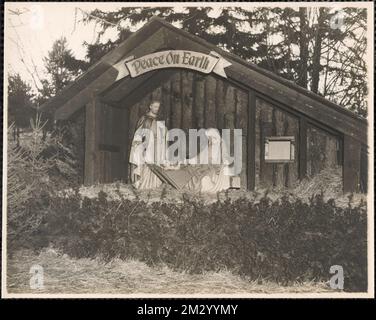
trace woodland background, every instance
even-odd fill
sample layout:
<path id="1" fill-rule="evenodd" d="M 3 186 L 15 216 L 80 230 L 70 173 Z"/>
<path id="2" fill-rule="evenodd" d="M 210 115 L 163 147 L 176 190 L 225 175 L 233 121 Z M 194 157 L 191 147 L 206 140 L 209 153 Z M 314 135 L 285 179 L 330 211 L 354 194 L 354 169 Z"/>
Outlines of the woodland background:
<path id="1" fill-rule="evenodd" d="M 9 125 L 13 123 L 13 138 L 18 141 L 21 130 L 30 129 L 30 118 L 34 117 L 41 105 L 70 83 L 104 55 L 130 36 L 137 29 L 141 27 L 153 16 L 158 16 L 175 25 L 249 61 L 275 73 L 352 111 L 361 117 L 367 117 L 367 66 L 365 58 L 367 42 L 366 34 L 367 10 L 363 8 L 344 8 L 337 11 L 327 7 L 274 8 L 260 7 L 247 10 L 237 7 L 227 7 L 222 9 L 220 15 L 213 18 L 211 14 L 213 9 L 209 7 L 189 7 L 178 11 L 171 7 L 149 7 L 136 8 L 124 7 L 116 11 L 102 11 L 98 9 L 89 12 L 76 8 L 75 24 L 95 23 L 95 42 L 82 44 L 86 49 L 86 58 L 82 60 L 76 58 L 69 46 L 69 38 L 57 38 L 44 60 L 44 75 L 35 72 L 35 66 L 28 69 L 35 83 L 38 82 L 37 91 L 31 89 L 33 83 L 29 83 L 16 73 L 8 74 L 8 119 Z M 105 32 L 111 29 L 117 31 L 117 40 L 103 40 Z M 46 132 L 52 130 L 52 120 L 44 128 Z M 43 119 L 47 120 L 52 116 L 44 112 Z M 21 11 L 12 11 L 13 15 L 22 15 Z"/>

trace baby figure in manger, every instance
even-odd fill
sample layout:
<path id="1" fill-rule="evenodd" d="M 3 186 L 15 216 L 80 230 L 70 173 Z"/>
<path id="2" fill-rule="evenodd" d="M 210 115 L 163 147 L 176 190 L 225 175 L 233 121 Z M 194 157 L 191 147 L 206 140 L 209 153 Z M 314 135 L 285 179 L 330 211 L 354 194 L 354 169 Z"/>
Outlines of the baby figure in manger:
<path id="1" fill-rule="evenodd" d="M 167 175 L 169 179 L 165 179 L 180 190 L 188 190 L 192 192 L 209 193 L 216 193 L 231 187 L 231 163 L 228 159 L 229 155 L 227 152 L 229 149 L 216 128 L 210 128 L 205 130 L 204 137 L 206 141 L 200 147 L 200 151 L 194 156 L 187 159 L 181 160 L 174 164 L 168 161 L 163 166 L 163 172 L 155 168 L 157 172 L 162 176 L 162 181 Z M 176 169 L 176 173 L 172 172 Z"/>
<path id="2" fill-rule="evenodd" d="M 160 134 L 157 118 L 160 105 L 159 101 L 154 101 L 150 104 L 149 111 L 137 122 L 136 131 L 132 143 L 130 156 L 132 184 L 138 189 L 155 189 L 161 186 L 163 182 L 167 183 L 178 189 L 183 189 L 195 192 L 214 193 L 230 188 L 230 164 L 223 155 L 228 155 L 226 146 L 218 130 L 214 128 L 206 129 L 203 136 L 205 143 L 200 144 L 200 152 L 193 157 L 173 162 L 166 151 L 166 134 Z M 162 155 L 162 164 L 155 161 L 159 156 L 160 160 Z M 158 139 L 162 138 L 162 143 Z"/>
<path id="3" fill-rule="evenodd" d="M 186 160 L 186 163 L 192 167 L 188 169 L 192 175 L 192 177 L 186 185 L 185 187 L 187 190 L 207 193 L 216 193 L 220 191 L 228 189 L 230 186 L 229 163 L 223 157 L 227 150 L 226 145 L 222 140 L 218 130 L 213 128 L 209 128 L 205 132 L 207 139 L 206 148 L 199 153 L 194 157 Z"/>

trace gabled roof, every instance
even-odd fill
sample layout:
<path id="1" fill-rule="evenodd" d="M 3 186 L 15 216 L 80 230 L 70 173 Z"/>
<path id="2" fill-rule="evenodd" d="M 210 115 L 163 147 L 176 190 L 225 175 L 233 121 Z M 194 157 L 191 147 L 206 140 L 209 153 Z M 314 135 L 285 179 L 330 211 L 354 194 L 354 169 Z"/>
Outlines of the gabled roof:
<path id="1" fill-rule="evenodd" d="M 42 108 L 54 108 L 56 119 L 67 119 L 75 112 L 86 105 L 95 94 L 100 94 L 114 85 L 118 71 L 112 66 L 129 55 L 137 57 L 168 48 L 172 49 L 189 50 L 207 53 L 215 51 L 232 64 L 225 69 L 228 77 L 256 91 L 266 95 L 296 111 L 344 134 L 351 136 L 365 144 L 367 143 L 367 121 L 359 117 L 350 111 L 275 74 L 246 61 L 235 55 L 220 49 L 204 40 L 183 30 L 175 27 L 158 17 L 154 17 L 146 24 L 117 47 L 103 57 L 70 85 L 65 88 L 58 94 L 43 105 Z M 136 81 L 146 81 L 150 76 L 141 77 Z"/>

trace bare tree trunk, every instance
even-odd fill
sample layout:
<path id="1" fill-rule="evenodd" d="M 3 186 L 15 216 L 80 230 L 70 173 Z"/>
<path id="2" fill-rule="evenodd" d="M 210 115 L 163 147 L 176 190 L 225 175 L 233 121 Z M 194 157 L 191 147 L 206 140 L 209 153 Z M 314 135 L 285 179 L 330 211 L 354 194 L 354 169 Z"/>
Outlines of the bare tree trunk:
<path id="1" fill-rule="evenodd" d="M 298 79 L 297 84 L 305 88 L 307 88 L 308 80 L 307 76 L 308 62 L 308 58 L 309 54 L 308 50 L 307 29 L 307 8 L 303 7 L 299 7 L 300 27 L 300 66 L 299 75 Z"/>
<path id="2" fill-rule="evenodd" d="M 314 49 L 312 63 L 312 82 L 311 89 L 314 93 L 318 93 L 319 83 L 319 78 L 321 69 L 321 65 L 320 63 L 322 47 L 323 29 L 324 22 L 326 17 L 326 13 L 325 8 L 320 7 L 319 12 L 318 20 L 316 29 Z"/>
<path id="3" fill-rule="evenodd" d="M 327 85 L 329 69 L 329 63 L 330 49 L 328 48 L 326 60 L 326 64 L 325 69 L 326 67 L 325 73 L 323 89 L 324 90 L 323 92 L 323 96 L 326 97 L 327 93 Z"/>

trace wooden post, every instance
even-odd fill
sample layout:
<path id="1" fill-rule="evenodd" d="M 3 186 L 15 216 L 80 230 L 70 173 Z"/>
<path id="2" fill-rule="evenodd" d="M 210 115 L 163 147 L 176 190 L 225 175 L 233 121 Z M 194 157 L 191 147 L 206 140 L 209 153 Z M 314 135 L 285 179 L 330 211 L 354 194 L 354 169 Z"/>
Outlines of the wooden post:
<path id="1" fill-rule="evenodd" d="M 99 143 L 99 134 L 100 124 L 99 119 L 100 102 L 97 97 L 93 96 L 92 100 L 85 106 L 85 157 L 84 180 L 84 184 L 89 185 L 93 184 L 98 181 L 99 171 L 98 173 L 99 149 L 98 147 Z"/>
<path id="2" fill-rule="evenodd" d="M 248 119 L 247 150 L 247 185 L 249 190 L 254 190 L 255 188 L 255 145 L 256 111 L 256 96 L 253 91 L 249 91 L 248 96 Z"/>
<path id="3" fill-rule="evenodd" d="M 192 93 L 193 75 L 191 72 L 183 71 L 181 74 L 181 87 L 182 111 L 182 121 L 181 121 L 183 129 L 187 130 L 192 127 L 193 101 Z"/>
<path id="4" fill-rule="evenodd" d="M 368 189 L 368 158 L 369 152 L 368 154 L 367 146 L 363 144 L 361 148 L 360 177 L 360 192 L 365 193 L 367 193 Z"/>
<path id="5" fill-rule="evenodd" d="M 247 175 L 248 161 L 248 91 L 238 88 L 236 90 L 236 123 L 235 128 L 242 130 L 242 168 L 240 176 L 241 178 L 241 188 L 248 188 L 248 179 Z M 221 82 L 217 81 L 217 86 Z"/>
<path id="6" fill-rule="evenodd" d="M 301 117 L 299 121 L 299 149 L 298 147 L 299 153 L 298 157 L 299 161 L 299 178 L 300 180 L 305 178 L 307 174 L 307 122 L 305 118 Z"/>
<path id="7" fill-rule="evenodd" d="M 174 128 L 181 128 L 182 110 L 182 99 L 180 90 L 181 88 L 181 83 L 180 85 L 181 77 L 181 73 L 178 69 L 173 75 L 171 81 L 171 127 Z"/>
<path id="8" fill-rule="evenodd" d="M 129 150 L 128 146 L 130 142 L 129 139 L 129 132 L 130 128 L 129 123 L 129 108 L 125 108 L 123 111 L 123 119 L 124 123 L 123 124 L 125 129 L 124 132 L 122 147 L 121 154 L 122 157 L 122 161 L 124 168 L 122 180 L 126 183 L 130 182 L 129 181 L 130 174 L 129 165 L 129 157 L 128 150 Z"/>
<path id="9" fill-rule="evenodd" d="M 202 128 L 204 127 L 205 119 L 205 79 L 202 75 L 196 74 L 195 77 L 194 87 L 195 85 L 194 94 L 194 108 L 195 124 L 196 128 Z"/>
<path id="10" fill-rule="evenodd" d="M 215 105 L 216 99 L 216 79 L 210 75 L 206 76 L 205 83 L 205 127 L 208 128 L 215 128 L 217 124 L 216 117 L 216 103 Z M 231 107 L 235 108 L 234 102 L 232 99 L 231 103 Z M 233 99 L 233 95 L 232 93 L 232 97 Z M 226 106 L 229 107 L 229 105 Z"/>
<path id="11" fill-rule="evenodd" d="M 343 190 L 346 194 L 346 192 L 355 192 L 359 191 L 360 173 L 361 146 L 361 143 L 346 134 L 344 137 L 343 154 Z"/>

